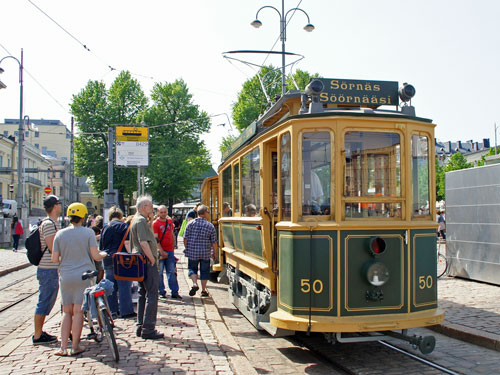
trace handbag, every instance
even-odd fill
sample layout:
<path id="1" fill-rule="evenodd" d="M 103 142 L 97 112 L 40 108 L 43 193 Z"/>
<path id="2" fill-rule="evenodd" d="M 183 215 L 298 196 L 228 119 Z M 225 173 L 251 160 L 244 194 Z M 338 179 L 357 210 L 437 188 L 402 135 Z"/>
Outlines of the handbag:
<path id="1" fill-rule="evenodd" d="M 141 282 L 144 280 L 146 267 L 146 262 L 144 257 L 142 254 L 138 253 L 116 252 L 118 253 L 113 254 L 113 270 L 114 276 L 116 280 L 132 281 L 136 281 Z"/>
<path id="2" fill-rule="evenodd" d="M 129 226 L 116 253 L 112 255 L 113 263 L 113 272 L 116 280 L 134 281 L 143 282 L 145 275 L 145 260 L 142 254 L 136 253 L 121 252 L 122 249 L 130 228 Z"/>

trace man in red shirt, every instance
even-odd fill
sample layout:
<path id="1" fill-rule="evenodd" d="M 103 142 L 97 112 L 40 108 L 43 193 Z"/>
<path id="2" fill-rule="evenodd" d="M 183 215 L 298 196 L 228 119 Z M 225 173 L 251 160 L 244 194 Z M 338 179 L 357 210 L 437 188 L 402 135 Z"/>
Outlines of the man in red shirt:
<path id="1" fill-rule="evenodd" d="M 166 298 L 166 293 L 163 275 L 164 270 L 166 270 L 168 284 L 173 299 L 182 299 L 182 297 L 178 294 L 179 288 L 176 271 L 176 260 L 174 254 L 174 226 L 172 220 L 167 214 L 167 207 L 163 205 L 158 208 L 158 218 L 153 223 L 153 229 L 154 235 L 158 243 L 158 249 L 160 254 L 159 267 L 160 282 L 159 285 L 159 293 L 161 297 Z"/>

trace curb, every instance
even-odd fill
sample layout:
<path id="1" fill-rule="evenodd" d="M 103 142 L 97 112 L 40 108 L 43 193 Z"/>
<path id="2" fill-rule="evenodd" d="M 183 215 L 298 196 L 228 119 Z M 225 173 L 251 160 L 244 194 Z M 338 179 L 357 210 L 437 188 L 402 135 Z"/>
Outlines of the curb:
<path id="1" fill-rule="evenodd" d="M 457 339 L 500 352 L 500 335 L 490 333 L 478 330 L 457 324 L 448 323 L 444 324 L 426 327 L 438 333 Z"/>
<path id="2" fill-rule="evenodd" d="M 12 272 L 14 272 L 28 267 L 32 265 L 28 262 L 27 263 L 21 264 L 8 269 L 2 270 L 0 272 L 0 277 Z"/>

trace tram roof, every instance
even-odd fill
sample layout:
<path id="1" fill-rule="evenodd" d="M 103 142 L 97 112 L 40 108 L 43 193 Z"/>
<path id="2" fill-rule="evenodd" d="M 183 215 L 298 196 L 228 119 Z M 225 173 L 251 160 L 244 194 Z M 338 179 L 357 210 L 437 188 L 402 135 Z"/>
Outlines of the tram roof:
<path id="1" fill-rule="evenodd" d="M 285 122 L 293 119 L 314 118 L 329 117 L 333 116 L 338 117 L 361 117 L 384 118 L 392 118 L 412 120 L 428 123 L 432 123 L 432 119 L 414 116 L 395 110 L 385 110 L 376 108 L 358 107 L 344 107 L 334 108 L 324 107 L 322 111 L 312 113 L 290 114 L 290 103 L 300 104 L 302 93 L 296 89 L 288 92 L 277 100 L 266 112 L 244 130 L 231 146 L 222 156 L 222 164 L 236 151 L 248 143 L 257 136 Z"/>

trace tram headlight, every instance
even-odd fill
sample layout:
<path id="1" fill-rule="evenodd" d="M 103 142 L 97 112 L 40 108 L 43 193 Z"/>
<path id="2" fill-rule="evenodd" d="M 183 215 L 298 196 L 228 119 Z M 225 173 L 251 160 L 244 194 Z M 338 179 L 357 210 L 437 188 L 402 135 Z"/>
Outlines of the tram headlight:
<path id="1" fill-rule="evenodd" d="M 387 267 L 383 263 L 379 262 L 375 262 L 368 265 L 366 273 L 366 276 L 369 283 L 374 286 L 379 287 L 385 284 L 389 279 L 389 271 Z"/>
<path id="2" fill-rule="evenodd" d="M 305 93 L 310 96 L 319 96 L 324 89 L 324 84 L 319 80 L 312 80 L 306 87 L 305 89 Z"/>
<path id="3" fill-rule="evenodd" d="M 408 102 L 409 101 L 414 97 L 416 93 L 416 89 L 412 85 L 405 82 L 402 87 L 398 91 L 400 99 L 404 102 Z"/>
<path id="4" fill-rule="evenodd" d="M 370 239 L 370 251 L 374 256 L 382 254 L 385 251 L 386 247 L 386 243 L 384 239 L 379 237 L 374 237 Z"/>

